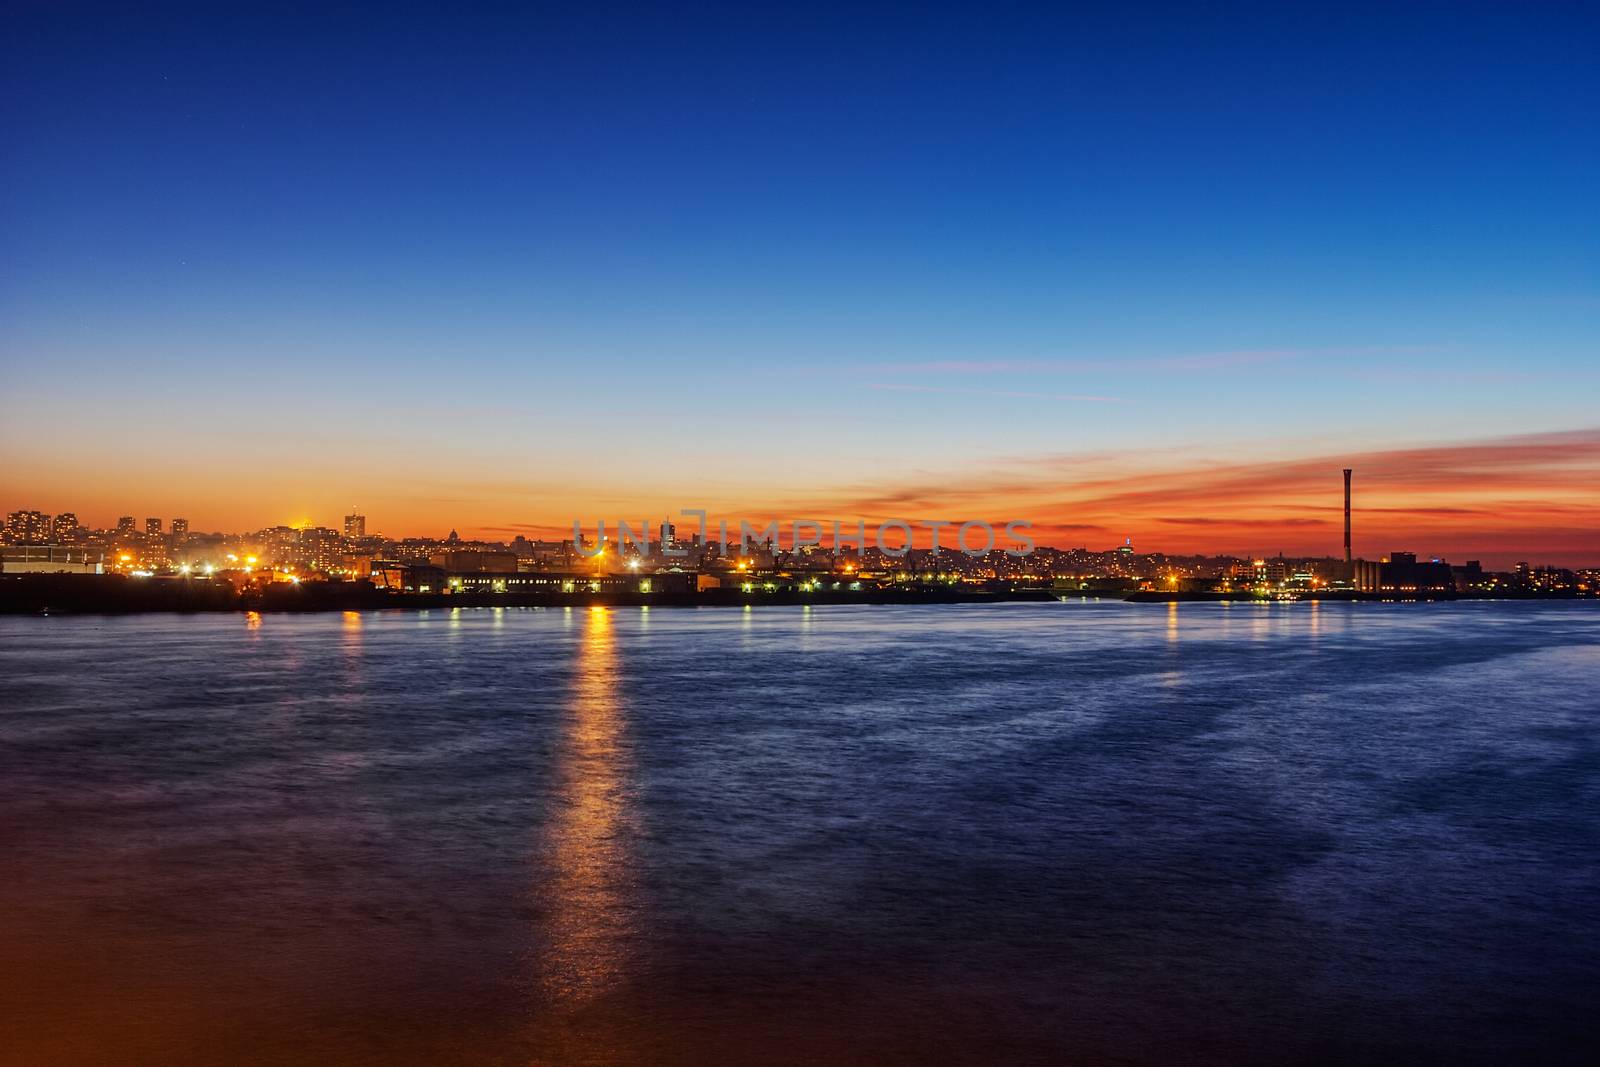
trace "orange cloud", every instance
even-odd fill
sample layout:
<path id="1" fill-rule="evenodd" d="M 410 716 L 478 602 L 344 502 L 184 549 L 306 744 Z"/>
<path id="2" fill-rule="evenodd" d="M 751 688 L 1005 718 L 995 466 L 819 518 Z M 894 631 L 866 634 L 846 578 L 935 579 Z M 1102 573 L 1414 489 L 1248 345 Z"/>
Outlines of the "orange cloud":
<path id="1" fill-rule="evenodd" d="M 1273 552 L 1339 554 L 1342 550 L 1342 467 L 1355 470 L 1355 551 L 1373 558 L 1397 548 L 1500 565 L 1521 558 L 1593 565 L 1600 556 L 1600 428 L 1440 445 L 1212 464 L 1166 452 L 1028 457 L 915 484 L 863 488 L 838 500 L 837 513 L 872 518 L 912 514 L 959 518 L 1023 518 L 1034 522 L 1045 543 L 1077 544 L 1082 531 L 1115 531 L 1152 550 L 1175 552 Z"/>
<path id="2" fill-rule="evenodd" d="M 1208 460 L 1198 448 L 1141 449 L 1021 456 L 859 481 L 809 484 L 792 489 L 748 477 L 720 481 L 715 464 L 656 485 L 611 466 L 547 470 L 538 478 L 489 468 L 454 477 L 409 468 L 396 477 L 363 475 L 358 497 L 351 490 L 350 472 L 285 466 L 254 472 L 248 478 L 188 477 L 181 466 L 153 467 L 137 486 L 110 468 L 34 462 L 11 468 L 29 473 L 29 482 L 0 487 L 10 506 L 76 511 L 94 524 L 109 524 L 117 514 L 189 515 L 195 529 L 249 530 L 307 515 L 333 526 L 353 498 L 369 516 L 369 528 L 395 536 L 442 535 L 453 526 L 467 537 L 571 537 L 573 518 L 656 522 L 681 508 L 704 507 L 736 529 L 740 520 L 838 519 L 850 530 L 858 520 L 1029 520 L 1041 545 L 1109 547 L 1130 536 L 1140 548 L 1174 553 L 1341 554 L 1342 467 L 1355 470 L 1355 551 L 1371 559 L 1398 548 L 1501 567 L 1521 559 L 1570 565 L 1600 565 L 1600 428 L 1411 447 Z"/>

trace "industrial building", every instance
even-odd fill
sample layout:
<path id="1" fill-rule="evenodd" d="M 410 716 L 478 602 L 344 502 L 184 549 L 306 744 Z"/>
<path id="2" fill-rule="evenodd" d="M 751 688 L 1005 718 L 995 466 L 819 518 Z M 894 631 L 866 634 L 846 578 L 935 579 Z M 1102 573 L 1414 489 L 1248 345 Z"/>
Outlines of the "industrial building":
<path id="1" fill-rule="evenodd" d="M 52 545 L 24 545 L 0 549 L 0 574 L 104 574 L 102 552 Z"/>
<path id="2" fill-rule="evenodd" d="M 1354 564 L 1354 578 L 1356 587 L 1360 592 L 1409 596 L 1453 594 L 1456 590 L 1456 577 L 1450 565 L 1442 560 L 1419 561 L 1413 552 L 1392 552 L 1386 559 L 1379 561 L 1356 560 Z"/>

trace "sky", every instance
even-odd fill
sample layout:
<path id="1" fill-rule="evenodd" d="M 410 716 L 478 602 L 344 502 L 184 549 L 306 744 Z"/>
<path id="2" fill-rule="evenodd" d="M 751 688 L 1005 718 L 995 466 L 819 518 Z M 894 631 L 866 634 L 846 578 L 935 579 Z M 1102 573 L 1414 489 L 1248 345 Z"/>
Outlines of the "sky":
<path id="1" fill-rule="evenodd" d="M 1341 467 L 1356 468 L 1356 553 L 1600 564 L 1600 10 L 1591 5 L 1102 5 L 605 6 L 259 8 L 9 4 L 0 50 L 0 507 L 74 511 L 94 526 L 127 514 L 189 517 L 193 529 L 243 530 L 284 523 L 334 525 L 353 505 L 385 534 L 507 537 L 703 508 L 734 518 L 1029 520 L 1047 543 L 1176 552 L 1340 553 Z"/>

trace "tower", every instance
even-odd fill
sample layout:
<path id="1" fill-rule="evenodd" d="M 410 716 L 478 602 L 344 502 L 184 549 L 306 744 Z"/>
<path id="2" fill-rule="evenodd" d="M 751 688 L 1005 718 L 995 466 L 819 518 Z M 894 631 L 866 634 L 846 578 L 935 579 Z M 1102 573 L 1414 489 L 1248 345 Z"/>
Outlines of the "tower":
<path id="1" fill-rule="evenodd" d="M 1351 485 L 1352 469 L 1346 467 L 1343 471 L 1344 481 L 1344 555 L 1345 561 L 1348 565 L 1352 560 L 1351 527 Z"/>

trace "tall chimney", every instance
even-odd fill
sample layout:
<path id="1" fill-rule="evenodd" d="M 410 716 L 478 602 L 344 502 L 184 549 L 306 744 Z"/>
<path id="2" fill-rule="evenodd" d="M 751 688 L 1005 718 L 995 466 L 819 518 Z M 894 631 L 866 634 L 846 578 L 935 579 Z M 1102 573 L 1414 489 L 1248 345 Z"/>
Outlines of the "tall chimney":
<path id="1" fill-rule="evenodd" d="M 1352 469 L 1347 468 L 1343 470 L 1344 480 L 1344 545 L 1345 561 L 1348 565 L 1352 560 L 1351 539 L 1351 481 Z"/>

